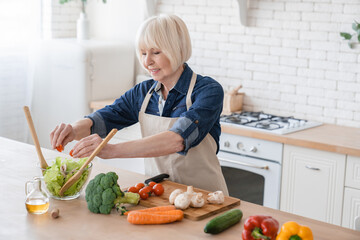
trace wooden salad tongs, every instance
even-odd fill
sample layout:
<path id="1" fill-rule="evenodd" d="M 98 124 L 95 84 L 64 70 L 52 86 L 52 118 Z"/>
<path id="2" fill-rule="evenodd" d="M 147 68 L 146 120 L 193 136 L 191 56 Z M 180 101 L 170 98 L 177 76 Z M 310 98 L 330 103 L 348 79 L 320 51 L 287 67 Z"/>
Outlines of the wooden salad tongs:
<path id="1" fill-rule="evenodd" d="M 79 179 L 83 171 L 88 165 L 102 149 L 108 142 L 117 132 L 117 129 L 113 128 L 110 132 L 106 137 L 100 144 L 92 153 L 90 156 L 78 171 L 64 184 L 60 190 L 59 195 L 62 197 L 66 190 L 67 190 Z"/>
<path id="2" fill-rule="evenodd" d="M 41 149 L 38 139 L 35 129 L 34 125 L 29 108 L 28 106 L 24 106 L 23 108 L 27 121 L 32 137 L 33 141 L 35 145 L 38 156 L 40 163 L 40 165 L 42 169 L 46 169 L 48 166 L 48 165 L 45 160 L 43 155 Z"/>

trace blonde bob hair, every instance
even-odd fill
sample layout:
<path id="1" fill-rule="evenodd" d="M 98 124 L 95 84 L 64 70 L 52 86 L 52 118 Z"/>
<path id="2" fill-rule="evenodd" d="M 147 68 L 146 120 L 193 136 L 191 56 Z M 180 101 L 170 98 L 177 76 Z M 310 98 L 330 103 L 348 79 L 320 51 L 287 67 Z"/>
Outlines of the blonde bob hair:
<path id="1" fill-rule="evenodd" d="M 187 61 L 191 56 L 192 50 L 191 46 L 191 42 L 188 30 L 185 24 L 182 19 L 175 15 L 166 15 L 162 14 L 162 15 L 152 17 L 146 20 L 140 27 L 137 33 L 136 40 L 136 53 L 140 63 L 141 61 L 142 50 L 152 49 L 153 48 L 161 50 L 164 54 L 169 60 L 172 68 L 174 71 L 179 68 L 179 66 Z"/>

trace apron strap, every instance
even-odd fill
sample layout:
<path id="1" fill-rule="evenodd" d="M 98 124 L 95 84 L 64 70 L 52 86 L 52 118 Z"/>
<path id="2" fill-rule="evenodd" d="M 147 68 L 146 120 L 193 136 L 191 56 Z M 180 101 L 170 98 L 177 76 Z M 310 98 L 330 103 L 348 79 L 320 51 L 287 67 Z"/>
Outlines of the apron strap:
<path id="1" fill-rule="evenodd" d="M 186 98 L 186 103 L 187 109 L 188 111 L 191 106 L 192 106 L 191 95 L 196 82 L 197 74 L 196 74 L 193 72 L 192 78 L 190 83 Z"/>
<path id="2" fill-rule="evenodd" d="M 190 84 L 188 90 L 186 98 L 186 103 L 187 109 L 188 111 L 192 104 L 191 98 L 191 95 L 196 82 L 197 74 L 193 73 Z M 151 87 L 148 92 L 144 99 L 141 107 L 140 112 L 145 113 L 146 109 L 148 105 L 148 103 L 151 97 L 153 92 L 153 88 Z"/>
<path id="3" fill-rule="evenodd" d="M 143 101 L 140 111 L 141 113 L 145 113 L 146 109 L 148 105 L 148 103 L 152 95 L 154 89 L 155 88 L 151 87 L 148 92 Z M 153 86 L 156 84 L 155 82 Z"/>

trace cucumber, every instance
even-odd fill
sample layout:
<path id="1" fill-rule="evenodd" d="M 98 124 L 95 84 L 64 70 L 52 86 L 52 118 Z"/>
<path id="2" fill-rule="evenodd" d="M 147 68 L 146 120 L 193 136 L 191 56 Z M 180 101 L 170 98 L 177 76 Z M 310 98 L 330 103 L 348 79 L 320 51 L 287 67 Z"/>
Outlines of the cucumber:
<path id="1" fill-rule="evenodd" d="M 217 234 L 227 229 L 240 221 L 243 216 L 242 210 L 238 209 L 232 209 L 210 220 L 206 225 L 203 232 L 213 234 Z"/>

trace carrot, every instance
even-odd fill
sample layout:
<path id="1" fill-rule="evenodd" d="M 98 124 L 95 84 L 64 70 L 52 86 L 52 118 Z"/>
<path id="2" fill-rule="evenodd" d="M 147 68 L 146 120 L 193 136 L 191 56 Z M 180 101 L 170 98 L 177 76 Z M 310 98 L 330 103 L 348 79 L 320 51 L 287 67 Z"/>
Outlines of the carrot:
<path id="1" fill-rule="evenodd" d="M 176 209 L 174 205 L 164 205 L 166 206 L 161 206 L 149 208 L 138 210 L 134 210 L 125 212 L 124 215 L 128 215 L 131 212 L 137 211 L 138 212 L 148 212 L 163 211 L 174 210 Z"/>
<path id="2" fill-rule="evenodd" d="M 127 218 L 128 222 L 132 223 L 133 224 L 160 224 L 169 223 L 177 221 L 181 221 L 183 218 L 183 211 L 181 210 L 170 210 L 166 211 L 159 211 L 149 212 L 133 211 L 129 213 Z"/>

